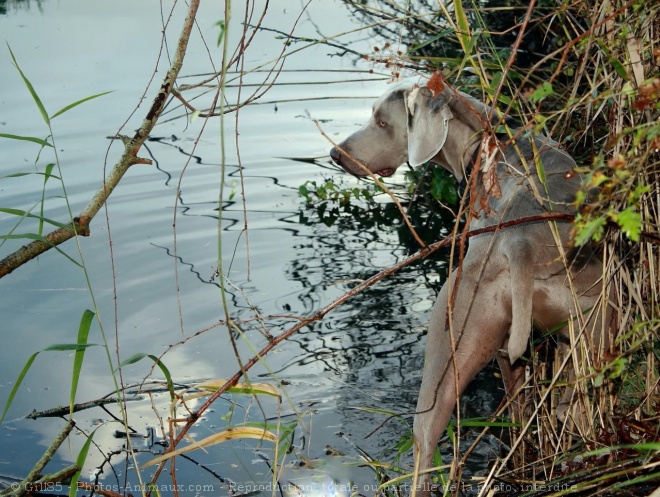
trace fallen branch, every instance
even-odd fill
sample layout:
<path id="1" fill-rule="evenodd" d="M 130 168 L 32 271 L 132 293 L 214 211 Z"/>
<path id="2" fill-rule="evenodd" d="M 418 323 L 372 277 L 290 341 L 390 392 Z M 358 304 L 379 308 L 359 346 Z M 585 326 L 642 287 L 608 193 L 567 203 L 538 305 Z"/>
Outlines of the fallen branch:
<path id="1" fill-rule="evenodd" d="M 69 405 L 57 407 L 41 411 L 34 411 L 24 417 L 27 419 L 34 419 L 50 417 L 62 417 L 68 415 L 72 412 L 79 412 L 88 409 L 103 406 L 109 404 L 116 404 L 117 402 L 116 398 L 107 398 L 103 399 L 99 399 L 82 403 L 74 404 L 72 411 Z M 130 398 L 125 398 L 124 401 L 134 401 L 143 400 L 143 397 L 137 396 Z"/>

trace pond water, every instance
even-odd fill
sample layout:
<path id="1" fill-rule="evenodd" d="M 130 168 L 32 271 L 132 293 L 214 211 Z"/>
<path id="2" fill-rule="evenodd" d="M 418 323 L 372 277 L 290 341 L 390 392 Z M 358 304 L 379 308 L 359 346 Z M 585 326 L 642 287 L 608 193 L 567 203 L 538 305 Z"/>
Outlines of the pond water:
<path id="1" fill-rule="evenodd" d="M 188 119 L 181 105 L 173 101 L 140 154 L 154 164 L 133 166 L 91 225 L 92 236 L 79 240 L 93 295 L 114 364 L 139 352 L 159 356 L 180 388 L 211 378 L 227 378 L 240 369 L 227 329 L 217 274 L 219 225 L 229 313 L 245 334 L 233 336 L 243 364 L 268 342 L 262 330 L 277 335 L 323 308 L 360 281 L 402 260 L 414 250 L 391 200 L 380 196 L 374 204 L 356 202 L 345 210 L 332 203 L 307 206 L 297 192 L 301 183 L 332 178 L 349 188 L 368 184 L 343 175 L 327 156 L 330 146 L 311 119 L 317 119 L 326 134 L 338 141 L 369 117 L 371 103 L 386 87 L 387 74 L 337 45 L 365 54 L 388 41 L 366 28 L 350 4 L 329 0 L 306 2 L 270 1 L 262 26 L 243 58 L 245 73 L 241 99 L 265 79 L 282 51 L 288 55 L 275 83 L 262 98 L 225 118 L 226 185 L 221 215 L 219 205 L 222 158 L 219 120 Z M 361 452 L 391 462 L 396 442 L 408 434 L 421 376 L 426 322 L 443 274 L 444 261 L 437 257 L 405 269 L 360 294 L 281 344 L 249 372 L 250 381 L 278 384 L 284 393 L 282 404 L 236 395 L 219 400 L 190 434 L 197 439 L 247 421 L 299 421 L 290 461 L 323 457 L 329 445 L 355 463 Z M 121 153 L 120 142 L 108 139 L 119 132 L 129 135 L 139 126 L 161 82 L 177 40 L 186 6 L 169 2 L 117 0 L 100 2 L 74 0 L 3 3 L 0 31 L 50 114 L 87 95 L 113 91 L 53 119 L 53 133 L 70 211 L 76 216 L 87 204 Z M 95 308 L 83 271 L 53 249 L 0 280 L 2 347 L 0 365 L 0 406 L 4 406 L 20 372 L 31 355 L 53 344 L 75 342 L 82 311 Z M 26 414 L 69 404 L 73 352 L 41 352 L 27 374 L 7 414 L 0 439 L 0 478 L 7 483 L 23 478 L 63 426 L 61 418 L 24 419 Z M 8 174 L 41 172 L 54 158 L 50 149 L 40 152 L 33 142 L 0 140 L 0 206 L 38 213 L 43 194 L 44 216 L 65 223 L 69 218 L 60 183 L 36 174 L 8 178 Z M 230 495 L 230 485 L 270 482 L 268 460 L 273 456 L 270 444 L 239 440 L 192 453 L 177 463 L 177 483 L 209 484 L 199 495 Z M 98 427 L 82 479 L 120 486 L 138 482 L 123 449 L 122 425 L 111 422 L 119 410 L 113 405 L 77 412 L 74 417 L 85 434 Z M 46 138 L 49 133 L 5 47 L 1 49 L 0 133 Z M 223 18 L 222 2 L 204 2 L 179 81 L 183 84 L 198 82 L 220 65 L 217 22 Z M 170 398 L 160 387 L 128 403 L 130 427 L 149 438 L 134 443 L 140 464 L 161 451 Z M 91 401 L 113 393 L 112 372 L 103 346 L 88 348 L 75 402 Z M 500 400 L 489 370 L 461 401 L 469 416 L 492 414 Z M 121 369 L 124 386 L 164 379 L 163 375 L 146 359 Z M 64 444 L 46 470 L 52 473 L 74 462 L 85 438 L 76 435 Z M 373 495 L 374 473 L 364 466 L 332 471 L 356 483 L 364 495 Z M 0 212 L 0 234 L 37 232 L 38 224 Z M 231 47 L 240 39 L 244 2 L 232 1 Z M 494 449 L 487 442 L 471 456 L 469 473 L 483 470 Z M 285 47 L 284 32 L 317 40 L 347 32 L 331 45 L 297 41 Z M 230 105 L 237 101 L 239 80 L 233 66 L 227 94 Z M 0 247 L 0 259 L 17 249 L 25 240 L 6 240 Z M 386 180 L 398 192 L 406 191 L 402 173 Z M 88 342 L 103 344 L 101 329 L 95 321 Z M 76 241 L 70 240 L 60 248 L 78 261 Z M 365 438 L 388 418 L 374 409 L 402 414 Z M 193 105 L 206 106 L 212 97 L 200 90 Z M 240 153 L 245 195 L 243 204 L 236 143 Z M 409 451 L 400 462 L 408 469 L 412 460 Z M 254 24 L 265 4 L 256 2 Z M 168 40 L 167 50 L 160 50 L 163 30 Z"/>

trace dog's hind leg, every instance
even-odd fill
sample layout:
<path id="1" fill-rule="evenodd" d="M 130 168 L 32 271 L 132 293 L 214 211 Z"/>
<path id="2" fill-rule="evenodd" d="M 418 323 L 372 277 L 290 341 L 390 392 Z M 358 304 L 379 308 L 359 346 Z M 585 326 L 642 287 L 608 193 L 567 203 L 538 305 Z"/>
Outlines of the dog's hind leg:
<path id="1" fill-rule="evenodd" d="M 458 398 L 472 379 L 497 353 L 502 346 L 508 332 L 511 318 L 511 298 L 509 285 L 502 285 L 500 276 L 504 260 L 489 261 L 485 271 L 480 275 L 482 260 L 468 255 L 464 263 L 453 306 L 448 314 L 448 297 L 456 281 L 456 272 L 451 277 L 452 285 L 444 284 L 433 310 L 428 333 L 423 376 L 414 423 L 414 450 L 417 465 L 422 471 L 432 467 L 435 450 L 440 436 L 450 419 Z M 429 495 L 429 474 L 423 474 L 418 481 L 418 495 Z M 448 315 L 451 315 L 453 326 L 448 326 Z"/>

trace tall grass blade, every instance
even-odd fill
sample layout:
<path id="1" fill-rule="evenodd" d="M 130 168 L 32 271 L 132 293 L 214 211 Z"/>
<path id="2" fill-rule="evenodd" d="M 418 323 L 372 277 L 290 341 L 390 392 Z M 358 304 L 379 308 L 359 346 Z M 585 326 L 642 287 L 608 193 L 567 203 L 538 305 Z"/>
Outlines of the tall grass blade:
<path id="1" fill-rule="evenodd" d="M 36 241 L 40 241 L 47 244 L 51 245 L 51 242 L 43 236 L 38 234 L 32 233 L 22 233 L 20 234 L 16 234 L 0 235 L 0 240 L 23 239 L 21 238 L 30 239 Z M 64 252 L 58 247 L 54 246 L 53 248 L 77 266 L 82 267 L 80 263 Z M 65 227 L 70 229 L 69 225 Z"/>
<path id="2" fill-rule="evenodd" d="M 10 134 L 4 133 L 0 133 L 0 137 L 5 138 L 17 140 L 28 141 L 36 143 L 42 146 L 52 147 L 52 145 L 45 140 L 36 137 L 24 136 Z"/>
<path id="3" fill-rule="evenodd" d="M 76 351 L 98 346 L 98 344 L 83 344 L 72 343 L 68 344 L 55 344 L 47 347 L 40 352 L 53 351 L 61 352 L 64 351 Z"/>
<path id="4" fill-rule="evenodd" d="M 38 215 L 32 214 L 26 211 L 20 210 L 22 209 L 4 208 L 0 207 L 0 212 L 12 215 L 19 216 L 23 218 L 32 218 L 37 219 L 41 221 L 63 229 L 70 229 L 70 226 L 48 218 Z"/>
<path id="5" fill-rule="evenodd" d="M 470 52 L 471 40 L 470 28 L 467 17 L 463 9 L 462 2 L 461 0 L 454 0 L 453 2 L 457 24 L 459 28 L 459 40 L 466 56 L 469 56 Z"/>
<path id="6" fill-rule="evenodd" d="M 9 396 L 2 415 L 0 418 L 0 423 L 2 423 L 11 404 L 25 376 L 36 358 L 41 352 L 50 351 L 74 351 L 83 350 L 90 347 L 96 346 L 98 344 L 79 344 L 56 344 L 49 346 L 42 350 L 33 354 L 29 359 L 19 375 Z"/>
<path id="7" fill-rule="evenodd" d="M 408 49 L 408 53 L 412 53 L 421 49 L 436 42 L 437 41 L 442 39 L 455 32 L 451 29 L 446 29 L 435 35 L 429 38 L 418 44 L 413 46 Z"/>
<path id="8" fill-rule="evenodd" d="M 74 357 L 71 388 L 70 403 L 70 415 L 74 414 L 73 413 L 76 393 L 85 353 L 86 348 L 76 350 Z M 77 345 L 87 345 L 87 342 L 92 321 L 96 313 L 86 309 L 81 318 L 78 332 Z"/>
<path id="9" fill-rule="evenodd" d="M 4 419 L 23 380 L 39 352 L 36 352 L 29 358 L 24 367 L 20 373 L 9 395 L 4 409 L 1 417 L 0 418 L 0 425 Z"/>
<path id="10" fill-rule="evenodd" d="M 73 108 L 87 101 L 103 96 L 107 94 L 112 93 L 112 91 L 107 91 L 101 93 L 89 96 L 75 102 L 71 103 L 52 115 L 50 118 L 51 120 Z"/>
<path id="11" fill-rule="evenodd" d="M 24 83 L 28 89 L 40 112 L 46 124 L 50 127 L 50 120 L 44 106 L 31 83 L 25 75 L 18 64 L 18 63 L 9 44 L 7 43 L 8 48 L 14 65 L 23 79 Z"/>
<path id="12" fill-rule="evenodd" d="M 40 206 L 40 214 L 43 218 L 44 212 L 46 193 L 46 185 L 52 173 L 53 168 L 55 167 L 55 163 L 50 163 L 45 166 L 44 172 L 45 172 L 43 185 Z M 43 230 L 43 222 L 44 221 L 40 220 L 39 225 L 39 234 L 42 234 Z"/>
<path id="13" fill-rule="evenodd" d="M 2 176 L 0 176 L 0 179 L 9 178 L 13 178 L 26 176 L 33 175 L 45 175 L 45 173 L 39 172 L 26 172 L 22 173 L 14 173 Z M 48 174 L 49 179 L 50 178 L 61 179 L 60 177 L 52 174 Z"/>

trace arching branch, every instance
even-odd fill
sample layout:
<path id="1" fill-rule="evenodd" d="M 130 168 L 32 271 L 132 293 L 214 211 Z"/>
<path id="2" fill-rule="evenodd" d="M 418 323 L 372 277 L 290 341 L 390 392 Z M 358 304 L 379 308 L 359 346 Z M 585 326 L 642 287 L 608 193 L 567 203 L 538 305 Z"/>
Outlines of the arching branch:
<path id="1" fill-rule="evenodd" d="M 89 225 L 130 167 L 135 164 L 151 164 L 150 160 L 138 157 L 138 152 L 150 134 L 158 120 L 172 91 L 180 70 L 182 66 L 191 32 L 199 5 L 199 0 L 192 0 L 190 5 L 171 65 L 165 76 L 160 88 L 150 107 L 142 124 L 132 138 L 118 136 L 124 143 L 125 149 L 120 159 L 115 165 L 99 190 L 77 218 L 70 224 L 70 228 L 60 228 L 48 234 L 42 239 L 34 241 L 22 247 L 0 261 L 0 278 L 9 274 L 19 267 L 43 253 L 76 236 L 90 236 Z"/>

